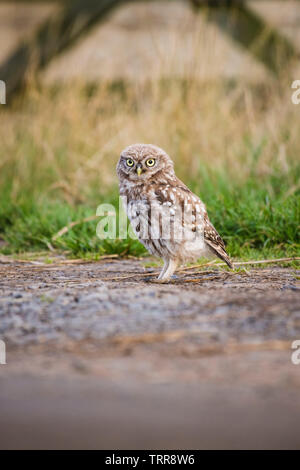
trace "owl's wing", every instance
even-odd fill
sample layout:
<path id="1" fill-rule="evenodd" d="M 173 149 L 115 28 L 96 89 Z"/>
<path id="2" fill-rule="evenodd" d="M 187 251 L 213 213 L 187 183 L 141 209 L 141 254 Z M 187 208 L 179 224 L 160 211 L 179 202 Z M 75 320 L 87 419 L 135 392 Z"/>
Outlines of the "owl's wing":
<path id="1" fill-rule="evenodd" d="M 206 243 L 210 248 L 220 259 L 224 260 L 229 267 L 233 270 L 233 266 L 229 257 L 226 251 L 225 244 L 223 240 L 215 228 L 209 220 L 207 212 L 204 217 L 204 239 Z"/>
<path id="2" fill-rule="evenodd" d="M 175 184 L 160 185 L 155 191 L 155 195 L 156 199 L 162 206 L 166 206 L 169 210 L 171 215 L 176 219 L 179 224 L 178 228 L 182 227 L 189 232 L 203 232 L 203 218 L 206 211 L 205 206 L 200 199 L 189 190 L 184 184 L 177 180 Z"/>
<path id="3" fill-rule="evenodd" d="M 221 259 L 225 261 L 228 266 L 233 269 L 232 263 L 226 251 L 225 243 L 213 225 L 210 221 L 204 204 L 199 197 L 192 193 L 182 182 L 178 181 L 179 185 L 177 191 L 182 199 L 186 201 L 191 202 L 194 216 L 200 213 L 203 219 L 203 227 L 201 224 L 201 229 L 204 233 L 204 241 L 214 253 L 217 256 Z M 196 226 L 191 229 L 197 230 L 198 226 L 196 222 Z"/>
<path id="4" fill-rule="evenodd" d="M 155 195 L 160 204 L 169 205 L 170 210 L 178 208 L 182 211 L 186 210 L 186 206 L 190 208 L 190 213 L 184 218 L 183 222 L 185 227 L 194 232 L 199 230 L 204 232 L 204 240 L 214 254 L 226 262 L 229 267 L 234 268 L 227 253 L 224 242 L 212 224 L 209 220 L 205 206 L 198 196 L 194 194 L 179 180 L 177 180 L 177 184 L 172 186 L 168 185 L 166 187 L 161 186 L 155 190 Z"/>
<path id="5" fill-rule="evenodd" d="M 190 204 L 193 206 L 195 205 L 196 198 L 191 191 L 182 183 L 182 185 L 161 185 L 155 189 L 155 196 L 157 201 L 161 204 L 170 207 L 170 209 L 179 209 L 183 212 L 185 205 Z M 193 196 L 195 197 L 193 202 Z M 198 201 L 203 204 L 200 200 Z"/>

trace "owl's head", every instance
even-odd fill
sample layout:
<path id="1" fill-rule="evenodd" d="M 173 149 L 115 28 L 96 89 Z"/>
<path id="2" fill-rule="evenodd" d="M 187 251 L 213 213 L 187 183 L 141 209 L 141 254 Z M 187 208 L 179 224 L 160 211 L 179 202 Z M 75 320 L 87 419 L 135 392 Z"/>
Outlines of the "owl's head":
<path id="1" fill-rule="evenodd" d="M 134 144 L 127 147 L 122 151 L 117 167 L 117 171 L 119 178 L 126 178 L 134 182 L 144 182 L 154 177 L 157 178 L 160 174 L 164 175 L 168 174 L 173 177 L 174 173 L 173 162 L 166 152 L 157 146 L 149 144 Z"/>

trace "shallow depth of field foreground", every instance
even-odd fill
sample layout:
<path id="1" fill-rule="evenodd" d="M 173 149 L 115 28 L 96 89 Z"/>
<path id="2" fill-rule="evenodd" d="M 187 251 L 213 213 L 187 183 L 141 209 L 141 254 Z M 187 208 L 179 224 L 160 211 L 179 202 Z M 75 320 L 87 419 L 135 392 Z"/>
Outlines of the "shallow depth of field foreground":
<path id="1" fill-rule="evenodd" d="M 300 105 L 292 101 L 292 83 L 300 78 L 299 59 L 288 63 L 282 47 L 291 52 L 299 43 L 300 2 L 261 1 L 246 1 L 246 18 L 261 18 L 270 28 L 249 47 L 238 34 L 221 30 L 208 8 L 199 12 L 181 0 L 172 2 L 133 2 L 116 8 L 76 40 L 40 67 L 37 59 L 26 71 L 26 81 L 8 96 L 6 105 L 0 106 L 0 428 L 6 431 L 1 434 L 0 449 L 184 449 L 299 448 L 300 442 L 300 266 L 299 232 L 300 224 L 300 137 L 299 133 Z M 139 141 L 162 146 L 174 161 L 176 174 L 205 202 L 210 219 L 226 243 L 226 248 L 235 266 L 232 271 L 219 260 L 199 259 L 196 264 L 180 266 L 169 283 L 162 285 L 153 282 L 162 267 L 161 261 L 149 255 L 139 241 L 129 238 L 100 239 L 95 232 L 101 218 L 95 214 L 100 203 L 112 204 L 118 212 L 118 183 L 115 169 L 122 148 Z M 0 2 L 3 48 L 0 57 L 0 75 L 8 70 L 3 65 L 23 37 L 36 38 L 36 28 L 50 16 L 54 19 L 61 2 L 23 2 L 16 10 L 6 2 Z M 268 39 L 273 31 L 281 48 L 267 49 Z M 14 63 L 14 81 L 21 64 Z M 266 47 L 268 54 L 259 54 L 259 47 Z"/>

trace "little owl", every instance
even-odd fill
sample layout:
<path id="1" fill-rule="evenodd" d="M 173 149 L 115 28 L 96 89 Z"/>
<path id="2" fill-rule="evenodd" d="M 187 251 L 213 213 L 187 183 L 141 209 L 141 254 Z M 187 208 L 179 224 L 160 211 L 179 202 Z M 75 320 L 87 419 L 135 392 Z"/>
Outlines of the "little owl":
<path id="1" fill-rule="evenodd" d="M 132 228 L 140 241 L 150 253 L 163 259 L 164 266 L 158 278 L 159 282 L 168 282 L 179 263 L 196 260 L 201 257 L 217 256 L 226 262 L 229 267 L 234 268 L 226 251 L 223 240 L 209 220 L 205 206 L 202 201 L 185 186 L 175 175 L 173 161 L 161 148 L 148 144 L 135 144 L 123 149 L 117 167 L 120 191 Z"/>

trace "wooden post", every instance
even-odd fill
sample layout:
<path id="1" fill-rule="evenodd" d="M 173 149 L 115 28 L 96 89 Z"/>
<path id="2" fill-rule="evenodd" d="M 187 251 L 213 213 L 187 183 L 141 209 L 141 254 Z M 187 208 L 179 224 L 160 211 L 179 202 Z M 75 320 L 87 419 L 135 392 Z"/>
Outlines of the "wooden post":
<path id="1" fill-rule="evenodd" d="M 65 5 L 58 14 L 45 21 L 31 39 L 22 43 L 16 49 L 0 67 L 0 79 L 6 84 L 6 100 L 9 104 L 11 96 L 25 84 L 29 73 L 34 74 L 40 69 L 46 66 L 54 56 L 60 53 L 73 43 L 116 6 L 126 2 L 126 0 L 76 0 Z M 235 40 L 242 45 L 274 73 L 279 75 L 283 67 L 287 68 L 298 55 L 293 45 L 274 28 L 268 26 L 264 20 L 245 5 L 244 0 L 191 0 L 194 6 L 198 8 L 208 6 L 208 18 L 215 23 Z"/>
<path id="2" fill-rule="evenodd" d="M 6 95 L 8 104 L 12 95 L 25 84 L 29 73 L 34 73 L 46 66 L 53 57 L 63 51 L 82 35 L 88 31 L 92 25 L 101 19 L 118 4 L 124 3 L 124 0 L 78 0 L 68 4 L 61 9 L 58 14 L 45 21 L 31 39 L 21 44 L 17 48 L 0 67 L 0 78 L 6 85 Z"/>
<path id="3" fill-rule="evenodd" d="M 249 8 L 243 0 L 192 0 L 193 5 L 197 8 L 207 6 L 207 16 L 209 20 L 214 22 L 225 32 L 241 45 L 257 59 L 261 62 L 274 74 L 278 76 L 282 71 L 291 66 L 294 61 L 299 57 L 299 53 L 295 48 L 291 42 L 272 26 L 268 25 L 266 21 Z"/>

